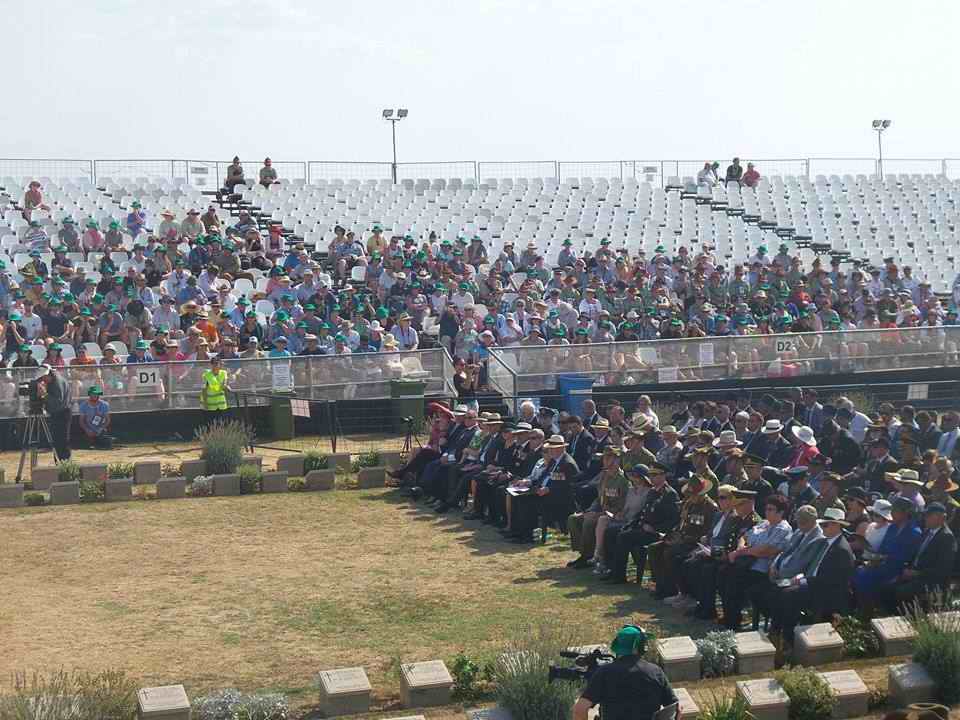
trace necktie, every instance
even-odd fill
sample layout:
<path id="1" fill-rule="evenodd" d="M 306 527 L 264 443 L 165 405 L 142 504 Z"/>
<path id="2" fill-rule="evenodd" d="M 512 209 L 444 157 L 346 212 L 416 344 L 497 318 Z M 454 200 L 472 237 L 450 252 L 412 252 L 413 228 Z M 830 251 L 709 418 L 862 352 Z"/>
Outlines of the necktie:
<path id="1" fill-rule="evenodd" d="M 819 571 L 821 563 L 835 540 L 832 540 L 825 543 L 821 549 L 815 562 L 811 576 L 816 576 Z"/>
<path id="2" fill-rule="evenodd" d="M 916 554 L 914 560 L 912 564 L 914 568 L 917 568 L 922 554 L 934 536 L 936 535 L 937 531 L 931 531 L 933 532 L 928 532 Z"/>

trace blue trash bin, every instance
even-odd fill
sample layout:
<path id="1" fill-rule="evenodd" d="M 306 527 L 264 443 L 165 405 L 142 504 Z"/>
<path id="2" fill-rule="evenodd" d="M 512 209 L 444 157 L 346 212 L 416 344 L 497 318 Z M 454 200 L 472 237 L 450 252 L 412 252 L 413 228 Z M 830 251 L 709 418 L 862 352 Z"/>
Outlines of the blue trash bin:
<path id="1" fill-rule="evenodd" d="M 582 415 L 582 405 L 584 400 L 590 397 L 594 380 L 591 376 L 575 374 L 557 375 L 557 388 L 562 397 L 563 407 L 569 414 Z"/>

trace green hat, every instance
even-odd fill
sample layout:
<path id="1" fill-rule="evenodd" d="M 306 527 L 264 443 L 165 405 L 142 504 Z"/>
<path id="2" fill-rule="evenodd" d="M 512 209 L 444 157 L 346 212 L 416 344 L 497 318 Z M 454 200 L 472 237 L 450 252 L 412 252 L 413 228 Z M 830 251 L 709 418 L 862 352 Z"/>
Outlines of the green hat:
<path id="1" fill-rule="evenodd" d="M 141 203 L 138 201 L 134 201 L 131 203 L 131 207 L 135 208 L 139 208 L 141 207 Z"/>
<path id="2" fill-rule="evenodd" d="M 469 284 L 465 282 L 462 282 L 458 284 L 458 288 L 462 290 L 465 290 L 469 289 Z"/>
<path id="3" fill-rule="evenodd" d="M 30 352 L 31 348 L 32 347 L 28 344 L 23 344 L 19 346 L 19 350 L 23 352 Z"/>
<path id="4" fill-rule="evenodd" d="M 306 329 L 309 327 L 307 323 L 303 321 L 300 321 L 296 323 L 295 327 L 299 329 L 300 328 Z"/>
<path id="5" fill-rule="evenodd" d="M 135 349 L 141 350 L 145 350 L 149 348 L 149 344 L 144 340 L 142 339 L 137 341 L 135 345 Z"/>
<path id="6" fill-rule="evenodd" d="M 89 396 L 103 396 L 103 390 L 98 386 L 93 386 L 89 388 L 88 393 Z"/>
<path id="7" fill-rule="evenodd" d="M 92 317 L 92 312 L 90 308 L 87 307 L 81 308 L 79 315 L 87 317 Z"/>
<path id="8" fill-rule="evenodd" d="M 115 312 L 119 310 L 118 305 L 112 303 L 107 306 L 108 311 Z"/>
<path id="9" fill-rule="evenodd" d="M 619 631 L 611 644 L 611 649 L 617 657 L 643 653 L 646 642 L 646 635 L 642 629 L 636 626 L 626 626 Z"/>
<path id="10" fill-rule="evenodd" d="M 109 228 L 111 229 L 115 229 L 120 227 L 120 225 L 119 221 L 113 220 L 109 223 Z"/>
<path id="11" fill-rule="evenodd" d="M 99 293 L 95 293 L 92 298 L 93 303 L 103 303 L 104 299 L 103 295 Z"/>
<path id="12" fill-rule="evenodd" d="M 161 324 L 156 327 L 156 333 L 161 334 L 168 334 L 169 332 L 167 325 L 163 324 Z"/>
<path id="13" fill-rule="evenodd" d="M 9 315 L 9 319 L 12 321 L 20 321 L 22 318 L 21 314 L 17 312 L 11 312 Z"/>
<path id="14" fill-rule="evenodd" d="M 98 222 L 94 219 L 90 218 L 92 219 L 87 220 L 86 227 L 93 228 L 97 228 L 99 227 Z"/>
<path id="15" fill-rule="evenodd" d="M 55 253 L 64 253 L 68 252 L 68 248 L 67 247 L 62 245 L 58 245 L 53 249 Z"/>
<path id="16" fill-rule="evenodd" d="M 58 343 L 51 343 L 53 344 L 49 345 L 48 350 L 53 351 L 62 351 L 62 345 Z"/>
<path id="17" fill-rule="evenodd" d="M 70 217 L 67 217 L 62 220 L 63 225 L 64 224 L 74 224 L 74 220 Z"/>
<path id="18" fill-rule="evenodd" d="M 250 300 L 245 296 L 241 296 L 237 301 L 237 305 L 244 306 L 244 305 L 248 305 L 250 304 Z"/>
<path id="19" fill-rule="evenodd" d="M 276 313 L 275 318 L 278 321 L 286 321 L 289 317 L 288 313 L 282 310 Z"/>
<path id="20" fill-rule="evenodd" d="M 377 318 L 387 318 L 389 315 L 389 311 L 384 307 L 380 307 L 376 312 Z"/>
<path id="21" fill-rule="evenodd" d="M 563 240 L 562 245 L 565 246 L 570 246 L 572 245 L 572 241 L 568 238 L 568 239 Z"/>
<path id="22" fill-rule="evenodd" d="M 553 332 L 554 336 L 559 337 L 565 337 L 566 333 L 564 329 L 560 328 L 558 328 Z"/>
<path id="23" fill-rule="evenodd" d="M 576 335 L 581 335 L 585 336 L 589 335 L 589 330 L 586 328 L 577 328 L 575 332 Z M 557 332 L 559 332 L 559 334 L 563 334 L 562 330 Z"/>
<path id="24" fill-rule="evenodd" d="M 315 305 L 311 303 L 307 303 L 309 304 L 304 305 L 303 309 L 306 311 L 314 311 L 317 309 Z"/>
<path id="25" fill-rule="evenodd" d="M 335 342 L 345 343 L 347 342 L 346 338 L 341 334 L 338 333 L 334 338 Z"/>

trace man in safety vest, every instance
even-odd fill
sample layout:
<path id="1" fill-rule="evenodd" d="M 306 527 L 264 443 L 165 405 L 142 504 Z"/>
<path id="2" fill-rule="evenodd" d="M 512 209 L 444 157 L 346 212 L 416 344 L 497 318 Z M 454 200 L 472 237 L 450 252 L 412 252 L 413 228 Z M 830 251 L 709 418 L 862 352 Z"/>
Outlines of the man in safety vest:
<path id="1" fill-rule="evenodd" d="M 214 355 L 210 360 L 210 368 L 204 371 L 202 377 L 201 403 L 208 417 L 215 419 L 224 416 L 228 408 L 226 393 L 231 390 L 228 384 L 228 373 L 222 366 L 220 356 Z"/>

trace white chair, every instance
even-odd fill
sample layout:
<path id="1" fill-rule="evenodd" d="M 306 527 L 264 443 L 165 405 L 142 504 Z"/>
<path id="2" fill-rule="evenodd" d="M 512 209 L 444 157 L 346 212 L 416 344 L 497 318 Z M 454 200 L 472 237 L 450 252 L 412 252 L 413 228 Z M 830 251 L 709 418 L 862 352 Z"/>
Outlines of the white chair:
<path id="1" fill-rule="evenodd" d="M 93 342 L 83 343 L 86 351 L 87 356 L 91 358 L 98 358 L 102 357 L 102 351 L 98 344 Z"/>
<path id="2" fill-rule="evenodd" d="M 256 304 L 255 309 L 258 314 L 262 314 L 268 317 L 274 313 L 275 307 L 271 301 L 267 300 L 258 300 Z"/>
<path id="3" fill-rule="evenodd" d="M 118 357 L 120 356 L 125 357 L 130 353 L 127 347 L 124 342 L 118 341 L 113 341 L 108 343 L 107 347 L 112 347 L 115 351 Z"/>
<path id="4" fill-rule="evenodd" d="M 30 350 L 31 354 L 35 360 L 39 363 L 43 363 L 47 355 L 47 349 L 45 345 L 39 344 L 35 344 L 30 346 Z"/>

